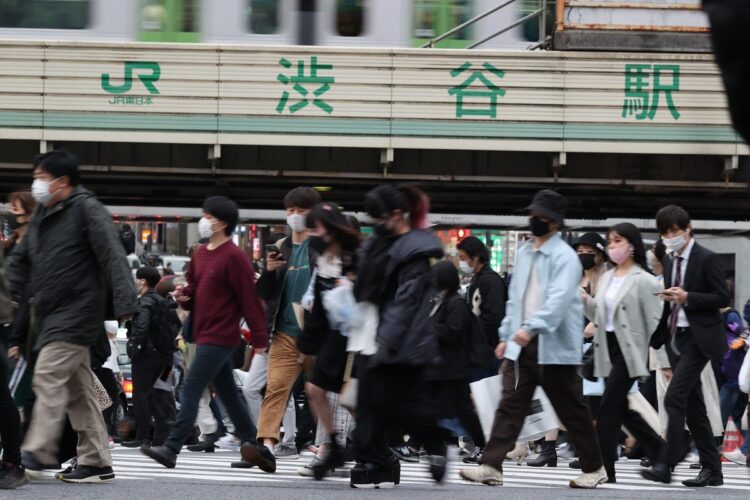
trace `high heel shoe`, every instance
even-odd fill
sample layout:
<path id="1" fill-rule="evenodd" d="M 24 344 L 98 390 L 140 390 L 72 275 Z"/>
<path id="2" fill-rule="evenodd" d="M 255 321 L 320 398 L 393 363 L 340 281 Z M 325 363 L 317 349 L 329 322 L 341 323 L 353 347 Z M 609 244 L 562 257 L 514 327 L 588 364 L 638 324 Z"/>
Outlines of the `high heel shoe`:
<path id="1" fill-rule="evenodd" d="M 517 442 L 515 448 L 511 452 L 506 455 L 506 459 L 516 461 L 520 466 L 529 454 L 529 450 L 527 442 Z"/>
<path id="2" fill-rule="evenodd" d="M 545 441 L 542 447 L 542 451 L 538 457 L 534 459 L 526 460 L 526 465 L 533 467 L 557 467 L 557 463 L 558 459 L 556 451 L 555 442 L 553 441 Z"/>

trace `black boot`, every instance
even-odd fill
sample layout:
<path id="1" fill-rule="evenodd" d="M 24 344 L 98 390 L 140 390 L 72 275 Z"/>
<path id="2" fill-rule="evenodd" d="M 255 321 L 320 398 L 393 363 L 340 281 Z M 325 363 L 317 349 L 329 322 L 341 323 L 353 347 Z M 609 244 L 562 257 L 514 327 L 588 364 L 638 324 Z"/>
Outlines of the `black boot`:
<path id="1" fill-rule="evenodd" d="M 536 459 L 530 459 L 526 461 L 527 465 L 533 467 L 557 467 L 557 461 L 558 459 L 556 451 L 555 441 L 544 441 L 541 454 Z"/>
<path id="2" fill-rule="evenodd" d="M 215 444 L 217 440 L 221 437 L 218 433 L 214 433 L 205 435 L 201 441 L 194 445 L 188 445 L 187 449 L 192 452 L 202 452 L 211 453 L 215 452 Z"/>
<path id="3" fill-rule="evenodd" d="M 314 478 L 317 480 L 321 480 L 332 470 L 344 465 L 344 449 L 337 443 L 335 435 L 331 435 L 331 441 L 325 454 L 320 461 L 318 461 L 311 466 Z"/>

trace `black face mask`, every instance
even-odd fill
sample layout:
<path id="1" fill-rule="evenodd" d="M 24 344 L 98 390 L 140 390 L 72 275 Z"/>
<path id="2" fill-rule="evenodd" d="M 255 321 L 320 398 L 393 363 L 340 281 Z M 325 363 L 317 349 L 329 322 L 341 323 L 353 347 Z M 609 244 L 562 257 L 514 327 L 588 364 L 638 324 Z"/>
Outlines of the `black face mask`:
<path id="1" fill-rule="evenodd" d="M 377 224 L 374 228 L 375 234 L 381 237 L 387 237 L 391 235 L 391 232 L 387 227 L 385 223 L 379 223 L 381 224 Z"/>
<path id="2" fill-rule="evenodd" d="M 539 237 L 547 235 L 551 232 L 550 226 L 552 225 L 552 222 L 545 222 L 535 216 L 532 216 L 529 221 L 531 231 L 534 236 Z"/>
<path id="3" fill-rule="evenodd" d="M 20 226 L 25 225 L 18 221 L 18 215 L 11 213 L 7 213 L 4 217 L 5 220 L 10 229 L 13 231 L 17 230 Z"/>
<path id="4" fill-rule="evenodd" d="M 318 236 L 311 236 L 309 239 L 309 244 L 310 248 L 319 254 L 321 254 L 327 249 L 328 245 L 322 237 Z"/>
<path id="5" fill-rule="evenodd" d="M 579 254 L 578 256 L 580 260 L 584 270 L 588 270 L 593 268 L 596 264 L 595 259 L 595 254 Z"/>

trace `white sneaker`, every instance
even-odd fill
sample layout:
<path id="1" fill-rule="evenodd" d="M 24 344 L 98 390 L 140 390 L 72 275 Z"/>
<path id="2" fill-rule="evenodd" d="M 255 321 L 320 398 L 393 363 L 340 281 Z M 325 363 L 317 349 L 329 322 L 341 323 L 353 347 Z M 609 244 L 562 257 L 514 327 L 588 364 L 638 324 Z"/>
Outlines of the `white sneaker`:
<path id="1" fill-rule="evenodd" d="M 696 464 L 699 463 L 700 459 L 699 454 L 693 451 L 692 451 L 685 457 L 685 462 L 692 464 Z"/>
<path id="2" fill-rule="evenodd" d="M 570 488 L 585 489 L 594 489 L 599 485 L 608 482 L 608 476 L 603 466 L 599 470 L 589 473 L 584 473 L 575 479 L 571 480 L 569 484 Z"/>
<path id="3" fill-rule="evenodd" d="M 739 465 L 746 465 L 747 461 L 747 455 L 743 454 L 739 449 L 737 449 L 731 452 L 723 452 L 722 455 L 725 458 Z"/>
<path id="4" fill-rule="evenodd" d="M 477 467 L 463 468 L 459 470 L 459 476 L 465 480 L 490 486 L 498 486 L 503 484 L 503 475 L 501 471 L 495 468 L 485 464 L 482 464 Z"/>
<path id="5" fill-rule="evenodd" d="M 222 449 L 235 452 L 239 452 L 241 444 L 239 440 L 232 435 L 228 434 L 216 441 L 215 446 Z"/>

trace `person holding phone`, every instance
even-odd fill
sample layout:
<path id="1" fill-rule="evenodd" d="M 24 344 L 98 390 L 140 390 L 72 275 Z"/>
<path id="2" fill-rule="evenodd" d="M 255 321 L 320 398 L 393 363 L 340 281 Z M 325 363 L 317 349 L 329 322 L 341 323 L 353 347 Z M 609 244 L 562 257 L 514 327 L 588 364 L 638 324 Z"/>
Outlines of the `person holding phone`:
<path id="1" fill-rule="evenodd" d="M 682 207 L 672 205 L 662 208 L 656 215 L 657 228 L 670 255 L 663 260 L 665 289 L 658 294 L 665 300 L 660 326 L 652 339 L 651 346 L 657 349 L 665 344 L 673 374 L 665 398 L 665 407 L 668 414 L 667 443 L 663 446 L 657 463 L 650 469 L 642 471 L 642 476 L 649 480 L 666 483 L 671 483 L 671 470 L 684 456 L 684 427 L 686 422 L 698 448 L 702 469 L 697 478 L 683 481 L 684 485 L 691 487 L 716 486 L 723 484 L 720 454 L 715 442 L 702 393 L 701 373 L 710 361 L 722 355 L 727 349 L 720 309 L 729 305 L 730 295 L 726 285 L 724 269 L 717 255 L 698 244 L 693 237 L 689 214 Z"/>
<path id="2" fill-rule="evenodd" d="M 596 426 L 609 483 L 616 483 L 615 466 L 621 426 L 625 425 L 642 446 L 651 461 L 656 460 L 662 443 L 661 438 L 638 413 L 628 407 L 628 394 L 635 380 L 649 377 L 648 356 L 650 335 L 655 331 L 661 318 L 662 302 L 653 296 L 661 289 L 658 281 L 647 269 L 646 253 L 640 232 L 632 223 L 620 223 L 608 231 L 608 257 L 616 267 L 604 273 L 599 283 L 599 288 L 594 297 L 582 292 L 586 315 L 595 327 L 593 347 L 594 351 L 594 375 L 605 378 L 605 387 L 597 419 Z"/>

